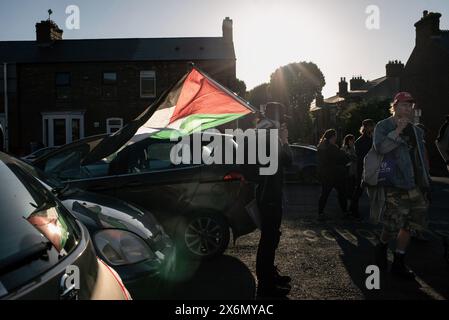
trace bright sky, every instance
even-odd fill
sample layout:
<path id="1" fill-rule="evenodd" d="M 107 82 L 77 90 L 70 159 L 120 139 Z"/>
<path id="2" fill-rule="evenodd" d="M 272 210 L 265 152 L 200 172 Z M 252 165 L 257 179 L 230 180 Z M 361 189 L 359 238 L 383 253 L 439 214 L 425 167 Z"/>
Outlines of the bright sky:
<path id="1" fill-rule="evenodd" d="M 23 0 L 11 1 L 0 0 L 0 40 L 35 40 L 35 22 L 47 18 L 47 11 L 50 7 L 54 12 L 52 17 L 64 31 L 65 39 L 135 37 L 176 37 L 221 36 L 222 21 L 227 15 L 234 21 L 234 42 L 237 58 L 237 77 L 245 81 L 249 89 L 269 80 L 270 74 L 278 67 L 292 62 L 313 61 L 320 67 L 326 79 L 326 85 L 323 93 L 326 98 L 338 92 L 338 81 L 341 76 L 361 75 L 366 79 L 374 79 L 385 75 L 385 64 L 390 60 L 397 59 L 406 62 L 414 46 L 415 36 L 414 24 L 422 15 L 423 10 L 442 12 L 441 29 L 449 29 L 449 0 L 443 0 L 245 0 L 163 0 Z M 67 15 L 64 11 L 68 5 L 77 5 L 80 10 L 80 30 L 68 30 L 65 25 Z M 369 15 L 365 11 L 369 5 L 377 5 L 380 13 L 380 27 L 377 31 L 366 28 L 365 23 Z"/>

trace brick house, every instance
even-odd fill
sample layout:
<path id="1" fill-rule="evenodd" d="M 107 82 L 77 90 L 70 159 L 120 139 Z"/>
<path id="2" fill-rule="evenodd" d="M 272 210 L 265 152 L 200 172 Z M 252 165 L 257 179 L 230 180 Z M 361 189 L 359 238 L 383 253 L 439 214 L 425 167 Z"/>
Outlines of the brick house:
<path id="1" fill-rule="evenodd" d="M 3 66 L 0 78 L 0 148 L 5 146 L 5 129 L 6 123 L 5 106 L 4 73 L 7 80 L 8 120 L 9 126 L 9 152 L 17 154 L 24 154 L 29 152 L 33 144 L 42 143 L 46 146 L 57 146 L 91 135 L 115 131 L 139 114 L 166 89 L 188 71 L 188 62 L 193 62 L 219 82 L 232 89 L 236 82 L 236 60 L 233 42 L 232 19 L 225 18 L 222 25 L 223 37 L 164 38 L 63 40 L 62 35 L 63 31 L 51 20 L 42 21 L 36 24 L 36 41 L 0 41 L 0 62 Z"/>
<path id="2" fill-rule="evenodd" d="M 440 23 L 441 14 L 424 11 L 421 19 L 415 23 L 416 33 L 416 41 L 415 46 L 406 64 L 401 80 L 401 89 L 410 92 L 415 98 L 419 107 L 421 115 L 421 122 L 425 125 L 428 130 L 426 140 L 432 167 L 436 168 L 442 173 L 447 172 L 444 163 L 435 147 L 434 142 L 437 136 L 439 128 L 445 120 L 445 115 L 449 114 L 449 30 L 440 30 Z"/>
<path id="3" fill-rule="evenodd" d="M 337 129 L 340 138 L 345 130 L 340 126 L 339 114 L 353 104 L 359 103 L 363 101 L 373 100 L 385 100 L 390 99 L 400 90 L 400 78 L 404 69 L 404 64 L 400 61 L 389 61 L 385 67 L 386 75 L 370 81 L 366 80 L 361 76 L 353 76 L 349 82 L 349 87 L 345 77 L 341 78 L 339 84 L 339 90 L 336 95 L 325 99 L 320 95 L 311 103 L 310 110 L 314 117 L 314 138 L 317 142 L 326 129 L 333 128 Z"/>
<path id="4" fill-rule="evenodd" d="M 399 61 L 390 61 L 386 66 L 386 76 L 370 81 L 366 81 L 360 77 L 353 77 L 350 81 L 350 91 L 345 78 L 341 78 L 339 85 L 339 91 L 335 96 L 325 99 L 318 97 L 312 104 L 310 110 L 315 118 L 315 134 L 317 138 L 326 128 L 337 127 L 339 110 L 346 108 L 350 103 L 372 99 L 392 99 L 394 94 L 400 91 L 409 91 L 417 100 L 415 116 L 415 121 L 424 124 L 428 130 L 426 140 L 432 168 L 435 173 L 442 173 L 446 172 L 445 166 L 434 145 L 435 140 L 440 126 L 449 112 L 449 30 L 440 30 L 440 23 L 441 14 L 425 11 L 419 21 L 415 23 L 416 40 L 414 49 L 405 65 Z"/>

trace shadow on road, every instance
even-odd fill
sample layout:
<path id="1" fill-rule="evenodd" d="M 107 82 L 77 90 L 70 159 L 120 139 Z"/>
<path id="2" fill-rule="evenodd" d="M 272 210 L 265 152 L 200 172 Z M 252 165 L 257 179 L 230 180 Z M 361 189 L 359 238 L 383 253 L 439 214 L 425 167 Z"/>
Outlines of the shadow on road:
<path id="1" fill-rule="evenodd" d="M 341 257 L 343 263 L 354 284 L 360 289 L 366 299 L 375 299 L 390 300 L 401 299 L 414 300 L 449 299 L 449 274 L 447 266 L 443 260 L 443 245 L 434 238 L 432 242 L 422 243 L 418 243 L 412 242 L 408 255 L 409 266 L 416 272 L 418 278 L 414 281 L 408 281 L 396 278 L 387 272 L 380 275 L 380 290 L 368 290 L 365 283 L 368 276 L 365 272 L 367 266 L 374 264 L 373 253 L 374 248 L 371 242 L 362 237 L 357 236 L 358 245 L 355 245 L 340 235 L 339 233 L 335 232 L 334 236 L 343 253 Z"/>
<path id="2" fill-rule="evenodd" d="M 237 259 L 230 256 L 224 255 L 213 260 L 204 262 L 183 260 L 177 263 L 177 269 L 170 279 L 164 280 L 164 289 L 160 291 L 163 299 L 172 299 L 191 300 L 196 299 L 215 300 L 224 299 L 243 300 L 254 299 L 256 286 L 254 278 L 247 266 Z"/>

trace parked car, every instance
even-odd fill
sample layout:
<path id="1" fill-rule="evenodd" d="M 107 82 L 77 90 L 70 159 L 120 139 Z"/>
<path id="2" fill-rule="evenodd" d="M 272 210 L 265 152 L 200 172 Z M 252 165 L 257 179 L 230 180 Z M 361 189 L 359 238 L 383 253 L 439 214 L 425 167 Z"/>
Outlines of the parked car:
<path id="1" fill-rule="evenodd" d="M 109 156 L 95 163 L 83 165 L 81 161 L 107 136 L 101 135 L 84 139 L 65 146 L 49 154 L 35 160 L 33 164 L 55 178 L 74 187 L 119 198 L 139 205 L 152 212 L 176 242 L 180 252 L 195 258 L 211 258 L 223 253 L 227 247 L 230 239 L 230 227 L 234 238 L 252 232 L 255 228 L 255 224 L 247 211 L 248 204 L 254 203 L 255 185 L 245 180 L 244 172 L 237 165 L 173 164 L 170 160 L 170 150 L 178 142 L 152 138 L 146 138 L 137 142 L 131 141 Z M 232 143 L 235 149 L 235 142 L 226 139 L 227 143 Z M 208 151 L 203 144 L 203 152 Z"/>
<path id="2" fill-rule="evenodd" d="M 9 156 L 0 152 L 0 299 L 130 299 L 130 295 L 116 272 L 96 256 L 95 250 L 86 227 L 76 219 L 70 213 L 55 196 L 24 170 Z"/>
<path id="3" fill-rule="evenodd" d="M 87 228 L 93 240 L 94 247 L 101 259 L 116 270 L 134 298 L 158 298 L 159 291 L 164 285 L 164 280 L 169 276 L 175 266 L 175 253 L 172 241 L 151 213 L 139 207 L 111 197 L 65 186 L 58 181 L 49 177 L 41 170 L 19 160 L 10 160 L 38 180 L 60 200 L 67 210 L 71 212 L 75 218 L 82 222 Z"/>
<path id="4" fill-rule="evenodd" d="M 291 182 L 299 182 L 309 184 L 318 182 L 317 171 L 317 149 L 314 145 L 292 144 L 291 143 L 290 147 L 292 151 L 292 162 L 290 166 L 284 169 L 284 173 L 286 178 L 286 181 Z"/>
<path id="5" fill-rule="evenodd" d="M 52 151 L 58 148 L 59 147 L 45 147 L 40 149 L 39 149 L 21 158 L 23 160 L 29 162 L 51 152 Z"/>

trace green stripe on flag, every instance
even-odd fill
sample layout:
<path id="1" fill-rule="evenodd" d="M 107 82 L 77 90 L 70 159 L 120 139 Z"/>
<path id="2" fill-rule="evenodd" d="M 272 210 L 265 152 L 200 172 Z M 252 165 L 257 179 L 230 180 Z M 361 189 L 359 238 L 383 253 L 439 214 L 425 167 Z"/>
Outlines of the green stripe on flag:
<path id="1" fill-rule="evenodd" d="M 171 129 L 167 128 L 157 132 L 151 135 L 152 137 L 162 139 L 170 139 L 174 133 L 179 136 L 183 136 L 188 135 L 194 132 L 198 132 L 215 127 L 219 126 L 226 123 L 237 119 L 247 114 L 248 113 L 231 113 L 229 114 L 194 114 L 186 117 L 182 122 L 179 130 Z"/>

